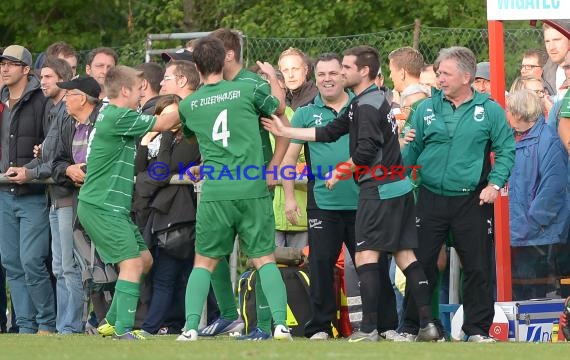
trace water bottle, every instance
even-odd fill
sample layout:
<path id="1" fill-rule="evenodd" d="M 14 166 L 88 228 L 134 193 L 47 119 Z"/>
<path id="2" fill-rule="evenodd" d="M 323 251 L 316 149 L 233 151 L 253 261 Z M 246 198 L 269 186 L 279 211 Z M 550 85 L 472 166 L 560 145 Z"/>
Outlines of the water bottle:
<path id="1" fill-rule="evenodd" d="M 558 342 L 559 322 L 560 321 L 554 321 L 552 326 L 551 341 L 552 342 Z"/>

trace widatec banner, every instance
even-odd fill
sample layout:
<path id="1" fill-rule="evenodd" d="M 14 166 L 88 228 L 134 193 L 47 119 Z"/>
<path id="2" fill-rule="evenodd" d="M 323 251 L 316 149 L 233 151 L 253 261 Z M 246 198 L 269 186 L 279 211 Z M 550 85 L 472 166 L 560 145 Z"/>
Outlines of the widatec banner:
<path id="1" fill-rule="evenodd" d="M 560 19 L 568 19 L 570 16 L 570 0 L 487 0 L 487 20 L 526 20 L 547 19 L 551 20 Z"/>

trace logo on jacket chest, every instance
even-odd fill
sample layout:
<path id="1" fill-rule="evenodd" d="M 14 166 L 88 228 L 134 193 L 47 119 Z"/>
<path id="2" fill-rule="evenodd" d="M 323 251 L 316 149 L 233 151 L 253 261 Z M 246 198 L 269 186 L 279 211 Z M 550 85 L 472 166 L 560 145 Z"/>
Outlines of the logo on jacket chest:
<path id="1" fill-rule="evenodd" d="M 427 110 L 426 108 L 425 114 L 423 117 L 424 122 L 429 126 L 436 118 L 434 113 L 433 110 L 434 109 L 429 108 Z"/>
<path id="2" fill-rule="evenodd" d="M 397 135 L 397 130 L 398 128 L 395 116 L 394 117 L 393 111 L 390 111 L 387 115 L 387 121 L 389 125 L 390 127 L 391 125 L 391 130 L 393 134 Z"/>
<path id="3" fill-rule="evenodd" d="M 481 106 L 477 105 L 476 107 L 475 105 L 473 116 L 474 121 L 479 122 L 483 121 L 485 118 L 485 110 L 483 106 Z"/>
<path id="4" fill-rule="evenodd" d="M 350 105 L 348 111 L 347 110 L 347 115 L 349 119 L 350 122 L 353 122 L 354 116 L 354 103 Z"/>

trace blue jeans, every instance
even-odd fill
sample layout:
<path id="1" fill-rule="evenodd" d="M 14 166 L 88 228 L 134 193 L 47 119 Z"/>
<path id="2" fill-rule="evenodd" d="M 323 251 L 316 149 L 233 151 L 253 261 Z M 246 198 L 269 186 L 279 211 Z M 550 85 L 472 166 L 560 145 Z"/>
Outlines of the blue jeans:
<path id="1" fill-rule="evenodd" d="M 149 310 L 141 329 L 155 335 L 169 317 L 179 318 L 182 326 L 184 322 L 184 301 L 176 301 L 184 298 L 186 281 L 192 269 L 193 263 L 193 257 L 186 260 L 182 260 L 176 259 L 166 254 L 156 247 L 153 250 L 154 259 L 153 268 L 151 274 L 153 287 Z"/>
<path id="2" fill-rule="evenodd" d="M 71 206 L 56 209 L 52 207 L 50 210 L 49 216 L 52 238 L 52 270 L 56 279 L 56 298 L 57 312 L 56 323 L 57 331 L 62 334 L 83 333 L 83 326 L 82 319 L 85 301 L 82 280 L 81 271 L 73 255 L 74 242 L 73 237 L 73 210 Z"/>
<path id="3" fill-rule="evenodd" d="M 34 333 L 40 330 L 55 331 L 55 322 L 56 318 L 54 296 L 49 273 L 46 266 L 46 262 L 49 254 L 49 228 L 48 211 L 44 194 L 16 196 L 4 191 L 0 191 L 0 252 L 16 314 L 16 320 L 20 333 Z"/>
<path id="4" fill-rule="evenodd" d="M 396 301 L 396 310 L 397 312 L 399 325 L 398 326 L 398 332 L 403 323 L 403 307 L 404 297 L 396 287 L 395 284 L 396 264 L 395 259 L 393 256 L 390 263 L 389 276 L 392 283 Z"/>

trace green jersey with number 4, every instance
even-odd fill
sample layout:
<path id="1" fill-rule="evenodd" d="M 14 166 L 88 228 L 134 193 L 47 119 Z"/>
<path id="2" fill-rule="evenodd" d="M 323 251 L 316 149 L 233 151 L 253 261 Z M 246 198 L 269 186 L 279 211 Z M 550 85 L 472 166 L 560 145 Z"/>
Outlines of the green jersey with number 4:
<path id="1" fill-rule="evenodd" d="M 179 110 L 185 136 L 196 135 L 204 162 L 202 166 L 203 183 L 201 201 L 237 200 L 259 198 L 269 195 L 264 175 L 263 166 L 264 162 L 259 131 L 259 115 L 268 116 L 274 113 L 278 106 L 278 100 L 270 94 L 267 87 L 261 87 L 253 82 L 237 81 L 230 82 L 223 80 L 215 84 L 205 84 L 180 103 Z"/>

